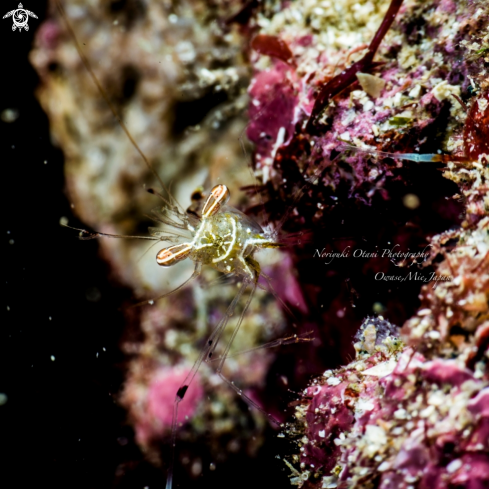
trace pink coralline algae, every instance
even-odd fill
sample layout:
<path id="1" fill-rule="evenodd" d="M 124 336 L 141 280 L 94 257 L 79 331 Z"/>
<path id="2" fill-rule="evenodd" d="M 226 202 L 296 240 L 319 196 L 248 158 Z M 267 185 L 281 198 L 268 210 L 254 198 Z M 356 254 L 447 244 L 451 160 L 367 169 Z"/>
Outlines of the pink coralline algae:
<path id="1" fill-rule="evenodd" d="M 487 32 L 489 13 L 484 2 L 427 1 L 323 2 L 304 0 L 285 4 L 279 12 L 258 14 L 256 38 L 251 43 L 251 60 L 254 71 L 248 92 L 250 96 L 248 138 L 255 144 L 254 165 L 262 183 L 260 191 L 271 221 L 279 221 L 289 211 L 284 231 L 311 231 L 311 240 L 290 251 L 309 311 L 325 326 L 319 328 L 322 344 L 341 343 L 332 362 L 346 362 L 350 340 L 362 319 L 377 308 L 394 323 L 401 325 L 416 311 L 419 285 L 407 279 L 402 286 L 381 283 L 374 278 L 380 272 L 388 276 L 399 275 L 399 263 L 378 256 L 383 249 L 399 246 L 402 251 L 423 249 L 436 235 L 460 225 L 465 228 L 475 225 L 488 214 L 487 122 L 488 109 Z M 339 259 L 327 264 L 311 259 L 316 250 L 339 254 L 346 248 L 367 251 L 360 259 Z M 441 163 L 415 163 L 375 152 L 430 154 Z M 333 86 L 326 98 L 319 104 L 320 95 Z"/>
<path id="2" fill-rule="evenodd" d="M 132 413 L 137 441 L 143 446 L 148 445 L 152 439 L 157 439 L 169 432 L 171 428 L 173 407 L 176 392 L 188 374 L 188 370 L 162 367 L 152 375 L 149 385 L 134 382 L 127 390 L 125 394 L 125 401 L 133 406 Z M 183 423 L 188 418 L 193 416 L 202 398 L 204 392 L 198 376 L 179 408 L 178 422 Z M 135 390 L 143 391 L 138 393 L 132 392 Z M 132 395 L 135 399 L 129 399 Z"/>
<path id="3" fill-rule="evenodd" d="M 367 319 L 363 325 L 362 340 L 356 344 L 357 358 L 347 366 L 335 371 L 327 371 L 304 392 L 303 403 L 296 411 L 297 422 L 288 429 L 298 438 L 301 453 L 294 458 L 300 465 L 300 471 L 295 469 L 292 483 L 301 487 L 338 488 L 367 487 L 387 489 L 416 487 L 421 488 L 444 488 L 457 487 L 484 488 L 489 482 L 489 391 L 487 380 L 451 359 L 429 360 L 394 336 L 385 336 L 380 343 L 375 341 L 377 328 L 382 329 L 383 320 Z"/>
<path id="4" fill-rule="evenodd" d="M 342 77 L 332 72 L 323 82 L 317 78 L 326 72 L 326 48 L 319 57 L 310 56 L 306 70 L 302 61 L 315 46 L 321 32 L 295 52 L 298 43 L 282 18 L 266 27 L 268 33 L 279 33 L 296 55 L 297 67 L 275 60 L 263 71 L 260 62 L 251 92 L 255 124 L 248 133 L 257 143 L 256 166 L 262 170 L 268 192 L 286 199 L 288 186 L 310 172 L 311 159 L 322 169 L 317 186 L 309 191 L 318 205 L 314 214 L 300 208 L 301 224 L 329 222 L 329 229 L 323 228 L 323 236 L 336 226 L 335 207 L 342 206 L 341 218 L 347 220 L 346 209 L 379 208 L 381 200 L 394 201 L 393 180 L 408 181 L 413 167 L 385 157 L 374 162 L 361 151 L 346 158 L 339 156 L 343 140 L 362 149 L 368 146 L 375 150 L 422 153 L 445 149 L 443 176 L 458 185 L 460 225 L 439 234 L 423 228 L 430 252 L 418 271 L 432 267 L 432 276 L 418 293 L 419 305 L 411 319 L 400 318 L 401 330 L 388 326 L 382 318 L 365 319 L 355 340 L 356 359 L 341 368 L 327 371 L 308 386 L 298 401 L 294 422 L 285 430 L 298 444 L 299 452 L 286 462 L 292 471 L 291 484 L 309 488 L 439 489 L 488 487 L 489 483 L 489 234 L 489 148 L 489 92 L 483 35 L 489 18 L 487 5 L 475 2 L 462 5 L 448 2 L 405 2 L 375 59 L 385 64 L 357 77 L 359 86 L 352 85 L 338 95 L 316 115 L 310 108 L 316 92 L 310 88 Z M 348 309 L 336 327 L 333 308 L 342 300 L 339 293 L 324 316 L 326 330 L 349 328 Z M 414 249 L 409 227 L 397 230 L 391 240 L 405 249 Z M 362 266 L 365 274 L 387 269 L 377 256 Z M 276 109 L 280 101 L 282 112 L 294 115 L 283 125 Z M 424 167 L 417 175 L 430 183 L 436 180 Z M 369 224 L 385 233 L 385 221 L 372 219 Z M 356 248 L 362 242 L 353 234 L 346 242 Z M 342 250 L 332 242 L 325 247 L 327 252 Z M 395 277 L 404 265 L 398 262 L 390 275 Z M 268 136 L 263 123 L 265 117 L 271 119 Z M 349 54 L 345 51 L 335 62 L 344 63 Z M 387 317 L 394 318 L 392 306 L 387 306 Z M 392 289 L 388 291 L 392 305 L 396 302 Z M 406 303 L 406 295 L 397 297 L 398 303 Z M 281 82 L 273 73 L 284 72 Z M 318 116 L 311 126 L 310 115 Z M 328 271 L 333 274 L 334 260 Z"/>
<path id="5" fill-rule="evenodd" d="M 422 287 L 420 297 L 421 304 L 417 314 L 406 322 L 400 331 L 381 318 L 366 319 L 358 333 L 354 346 L 357 353 L 356 359 L 341 369 L 326 372 L 306 389 L 296 413 L 296 423 L 289 425 L 289 432 L 298 442 L 301 453 L 293 458 L 301 470 L 294 469 L 293 483 L 304 487 L 339 488 L 354 487 L 391 488 L 450 488 L 454 487 L 483 488 L 489 484 L 489 244 L 488 236 L 489 222 L 487 216 L 474 228 L 464 231 L 457 230 L 433 238 L 432 260 L 441 254 L 445 256 L 436 269 L 437 276 L 453 276 L 451 281 L 434 281 Z M 458 244 L 448 252 L 443 245 L 456 236 Z"/>
<path id="6" fill-rule="evenodd" d="M 317 174 L 317 184 L 306 188 L 306 198 L 296 205 L 297 212 L 286 225 L 312 229 L 323 253 L 338 253 L 338 258 L 327 260 L 325 272 L 309 269 L 302 250 L 294 250 L 302 287 L 320 292 L 308 295 L 310 309 L 321 308 L 323 338 L 345 338 L 354 324 L 339 277 L 346 277 L 351 301 L 367 297 L 374 277 L 379 272 L 393 280 L 403 275 L 427 273 L 426 284 L 410 291 L 419 301 L 413 311 L 400 309 L 408 304 L 407 290 L 390 285 L 381 304 L 388 320 L 403 326 L 399 330 L 380 317 L 365 319 L 355 341 L 356 358 L 343 367 L 326 371 L 306 388 L 298 401 L 294 421 L 285 431 L 297 442 L 300 452 L 285 461 L 292 471 L 291 483 L 306 488 L 480 488 L 489 486 L 489 420 L 487 412 L 489 397 L 489 167 L 489 97 L 487 45 L 488 5 L 481 2 L 403 2 L 391 27 L 363 71 L 351 76 L 356 63 L 366 62 L 361 50 L 369 46 L 383 22 L 385 12 L 400 2 L 360 3 L 343 2 L 338 9 L 343 15 L 306 1 L 291 4 L 264 25 L 260 33 L 280 37 L 294 55 L 292 64 L 276 56 L 265 61 L 259 49 L 255 57 L 255 75 L 250 89 L 252 121 L 248 133 L 256 145 L 255 165 L 262 174 L 270 212 L 281 213 L 281 202 L 294 202 L 294 193 L 306 182 L 306 175 Z M 384 209 L 395 202 L 403 188 L 419 185 L 414 193 L 422 196 L 420 181 L 431 187 L 433 219 L 399 218 L 400 209 L 388 215 Z M 435 204 L 433 196 L 441 182 L 430 165 L 417 166 L 394 157 L 379 155 L 376 150 L 401 153 L 437 153 L 443 178 L 456 183 L 443 203 Z M 428 244 L 428 257 L 421 264 L 381 261 L 382 240 L 413 250 Z M 374 243 L 363 262 L 356 261 L 366 283 L 350 268 L 346 274 L 340 251 L 367 248 L 370 241 Z"/>
<path id="7" fill-rule="evenodd" d="M 291 181 L 305 181 L 294 169 L 308 174 L 313 166 L 324 168 L 323 185 L 334 189 L 346 184 L 349 195 L 368 202 L 378 193 L 386 200 L 389 196 L 383 184 L 398 177 L 402 163 L 383 158 L 374 162 L 363 154 L 353 154 L 346 158 L 336 159 L 344 141 L 361 149 L 416 153 L 433 153 L 442 149 L 453 154 L 463 153 L 464 140 L 474 120 L 474 107 L 465 115 L 462 99 L 467 100 L 474 95 L 474 86 L 487 91 L 487 73 L 484 68 L 487 16 L 483 3 L 473 1 L 463 5 L 452 2 L 394 2 L 357 3 L 345 1 L 335 9 L 306 1 L 293 3 L 265 22 L 255 42 L 254 74 L 249 91 L 251 99 L 248 136 L 256 144 L 255 161 L 272 196 L 278 193 L 283 197 L 294 188 Z M 328 197 L 323 195 L 325 210 L 321 215 L 327 217 Z M 476 151 L 466 149 L 466 156 L 472 159 Z M 289 181 L 289 191 L 280 188 L 284 181 Z M 264 46 L 264 39 L 275 39 Z"/>

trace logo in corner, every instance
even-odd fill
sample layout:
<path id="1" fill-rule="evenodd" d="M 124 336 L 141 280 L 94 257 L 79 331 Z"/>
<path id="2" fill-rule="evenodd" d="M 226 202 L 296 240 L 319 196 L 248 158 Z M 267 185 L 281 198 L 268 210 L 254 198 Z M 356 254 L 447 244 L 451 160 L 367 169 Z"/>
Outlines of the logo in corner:
<path id="1" fill-rule="evenodd" d="M 29 30 L 28 21 L 29 17 L 38 18 L 34 13 L 28 10 L 24 9 L 22 4 L 20 2 L 17 9 L 9 12 L 3 16 L 4 19 L 8 17 L 12 16 L 13 21 L 12 30 L 14 31 L 18 28 L 20 33 L 23 27 L 27 31 Z"/>

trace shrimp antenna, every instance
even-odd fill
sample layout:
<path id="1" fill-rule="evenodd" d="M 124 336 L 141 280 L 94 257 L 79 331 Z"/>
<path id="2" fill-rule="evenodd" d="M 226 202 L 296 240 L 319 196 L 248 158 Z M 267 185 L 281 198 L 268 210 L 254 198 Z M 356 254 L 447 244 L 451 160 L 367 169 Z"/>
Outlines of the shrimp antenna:
<path id="1" fill-rule="evenodd" d="M 227 358 L 234 357 L 245 354 L 257 351 L 264 349 L 269 349 L 287 345 L 294 344 L 310 342 L 314 340 L 313 331 L 309 331 L 304 333 L 296 334 L 287 337 L 276 339 L 253 348 L 238 351 L 227 355 Z M 211 357 L 213 358 L 207 362 L 212 363 L 223 360 L 221 355 L 217 357 Z"/>
<path id="2" fill-rule="evenodd" d="M 216 327 L 208 339 L 202 351 L 177 391 L 174 402 L 173 409 L 171 433 L 171 455 L 169 464 L 165 489 L 172 489 L 174 465 L 175 463 L 176 441 L 178 417 L 178 408 L 202 363 L 208 361 L 211 357 L 230 319 L 233 315 L 237 304 L 243 295 L 250 282 L 244 279 L 236 295 L 228 307 L 225 314 Z M 248 307 L 254 291 L 256 287 L 256 279 L 250 295 L 246 303 L 243 311 L 233 332 L 233 336 L 228 344 L 232 342 L 241 324 L 242 319 Z M 229 349 L 227 347 L 219 364 L 217 374 L 236 391 L 236 387 L 223 377 L 220 371 L 225 360 Z M 263 412 L 259 406 L 254 406 Z M 241 397 L 246 398 L 246 396 Z"/>
<path id="3" fill-rule="evenodd" d="M 147 236 L 122 235 L 105 233 L 101 232 L 91 232 L 84 229 L 73 227 L 63 223 L 62 222 L 60 226 L 75 230 L 80 232 L 79 239 L 83 240 L 87 240 L 94 239 L 101 237 L 116 238 L 129 238 L 136 239 L 157 241 L 161 241 L 161 239 L 155 237 Z"/>
<path id="4" fill-rule="evenodd" d="M 156 195 L 157 196 L 172 210 L 179 209 L 171 203 L 166 197 L 156 190 L 152 188 L 148 188 L 147 191 L 149 193 L 152 195 Z"/>
<path id="5" fill-rule="evenodd" d="M 148 159 L 134 139 L 114 107 L 107 94 L 103 88 L 94 72 L 88 59 L 83 52 L 73 29 L 69 21 L 66 13 L 63 7 L 59 1 L 55 0 L 56 5 L 60 14 L 64 21 L 73 39 L 77 51 L 82 62 L 103 98 L 114 116 L 123 130 L 130 142 L 140 155 L 143 160 L 150 171 L 155 177 L 165 192 L 169 195 L 170 199 L 174 200 L 183 212 L 183 208 L 179 203 L 170 193 L 160 177 L 151 164 Z"/>
<path id="6" fill-rule="evenodd" d="M 141 256 L 137 259 L 136 263 L 139 263 L 147 254 L 156 244 L 159 244 L 156 242 L 152 244 L 141 254 Z"/>
<path id="7" fill-rule="evenodd" d="M 366 154 L 375 155 L 397 159 L 411 161 L 418 163 L 437 163 L 444 162 L 444 155 L 436 154 L 428 154 L 406 153 L 397 153 L 380 151 L 375 149 L 364 149 L 350 144 L 340 139 L 341 147 L 347 150 L 351 150 L 362 153 Z"/>

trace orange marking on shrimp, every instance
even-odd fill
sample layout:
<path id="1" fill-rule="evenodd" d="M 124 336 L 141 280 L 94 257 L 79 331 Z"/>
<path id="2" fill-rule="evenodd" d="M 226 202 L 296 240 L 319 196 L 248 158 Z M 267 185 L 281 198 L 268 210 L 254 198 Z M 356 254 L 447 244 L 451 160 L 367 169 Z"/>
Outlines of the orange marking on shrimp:
<path id="1" fill-rule="evenodd" d="M 158 265 L 167 267 L 173 265 L 177 262 L 182 260 L 188 257 L 193 247 L 191 243 L 182 243 L 160 250 L 157 255 L 156 258 Z"/>
<path id="2" fill-rule="evenodd" d="M 210 194 L 205 203 L 202 212 L 202 216 L 205 218 L 215 215 L 229 200 L 230 196 L 230 192 L 227 186 L 222 184 L 220 184 L 213 187 Z"/>

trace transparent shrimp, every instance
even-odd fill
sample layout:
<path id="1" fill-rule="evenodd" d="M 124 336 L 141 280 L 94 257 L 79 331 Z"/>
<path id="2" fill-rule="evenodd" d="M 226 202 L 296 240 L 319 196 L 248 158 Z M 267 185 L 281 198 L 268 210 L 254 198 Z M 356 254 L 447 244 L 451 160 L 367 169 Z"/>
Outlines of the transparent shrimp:
<path id="1" fill-rule="evenodd" d="M 244 394 L 242 390 L 223 375 L 222 370 L 232 345 L 256 290 L 261 273 L 260 265 L 254 258 L 254 253 L 260 249 L 275 248 L 282 246 L 276 239 L 275 233 L 263 230 L 260 225 L 237 209 L 227 205 L 230 197 L 229 189 L 223 183 L 215 186 L 207 197 L 200 213 L 192 210 L 185 215 L 160 195 L 166 202 L 165 214 L 158 209 L 153 212 L 159 221 L 189 234 L 192 240 L 171 245 L 160 250 L 156 256 L 156 263 L 163 267 L 170 267 L 183 260 L 190 259 L 195 263 L 194 271 L 190 278 L 168 293 L 143 303 L 152 303 L 177 291 L 199 275 L 203 265 L 210 265 L 222 273 L 236 277 L 242 283 L 223 317 L 214 330 L 193 366 L 178 389 L 175 396 L 171 429 L 172 456 L 168 473 L 166 488 L 172 488 L 174 458 L 177 432 L 178 406 L 183 399 L 202 362 L 210 363 L 216 348 L 230 319 L 247 288 L 252 289 L 226 346 L 217 360 L 216 374 L 248 404 L 262 412 L 272 423 L 279 424 L 275 418 L 266 412 L 254 401 Z M 93 232 L 66 226 L 79 231 L 81 239 L 92 239 L 100 237 L 144 239 L 162 241 L 175 241 L 175 236 L 162 234 L 159 230 L 153 231 L 153 236 L 127 236 Z M 307 341 L 307 338 L 295 337 L 276 341 L 264 346 L 271 347 L 292 342 Z"/>
<path id="2" fill-rule="evenodd" d="M 219 184 L 212 189 L 203 206 L 199 222 L 195 228 L 187 221 L 188 230 L 192 231 L 193 237 L 191 241 L 177 244 L 160 250 L 157 255 L 157 263 L 161 266 L 168 267 L 188 258 L 195 262 L 194 272 L 189 280 L 198 275 L 202 265 L 209 265 L 226 274 L 232 274 L 241 280 L 241 286 L 226 312 L 208 340 L 205 347 L 177 391 L 174 402 L 171 439 L 172 445 L 172 456 L 166 485 L 167 489 L 172 488 L 174 456 L 177 429 L 178 407 L 184 397 L 202 362 L 210 362 L 218 343 L 229 320 L 233 316 L 235 308 L 247 288 L 251 287 L 251 292 L 233 330 L 231 337 L 218 361 L 216 372 L 220 378 L 250 405 L 261 411 L 273 422 L 278 423 L 272 416 L 264 412 L 259 406 L 223 375 L 222 370 L 232 344 L 255 292 L 261 272 L 259 263 L 252 257 L 257 250 L 265 248 L 276 248 L 280 246 L 272 234 L 263 230 L 254 220 L 232 207 L 226 205 L 230 197 L 230 192 L 225 185 Z"/>

